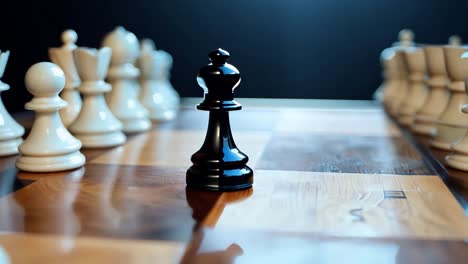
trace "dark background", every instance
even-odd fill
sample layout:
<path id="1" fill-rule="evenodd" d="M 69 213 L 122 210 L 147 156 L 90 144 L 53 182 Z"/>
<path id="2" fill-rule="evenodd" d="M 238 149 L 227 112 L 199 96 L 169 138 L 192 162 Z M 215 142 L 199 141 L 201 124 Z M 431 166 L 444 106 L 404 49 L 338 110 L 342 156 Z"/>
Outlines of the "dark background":
<path id="1" fill-rule="evenodd" d="M 24 103 L 31 98 L 24 86 L 23 79 L 27 68 L 37 62 L 47 60 L 48 47 L 60 46 L 60 33 L 70 27 L 78 32 L 78 45 L 95 47 L 100 45 L 102 37 L 117 25 L 122 25 L 140 38 L 149 37 L 155 40 L 157 46 L 173 54 L 175 62 L 172 74 L 172 83 L 182 96 L 202 96 L 202 90 L 196 85 L 195 76 L 201 66 L 207 63 L 207 53 L 213 49 L 221 47 L 231 52 L 231 61 L 241 72 L 243 80 L 237 92 L 239 97 L 253 97 L 369 99 L 381 80 L 379 58 L 380 51 L 396 40 L 398 31 L 403 28 L 411 28 L 415 33 L 417 43 L 445 43 L 451 34 L 457 34 L 468 41 L 468 1 L 404 0 L 232 0 L 205 1 L 183 0 L 135 0 L 131 1 L 115 0 L 61 1 L 3 1 L 0 5 L 0 50 L 12 50 L 3 81 L 11 85 L 11 90 L 1 95 L 9 111 L 22 110 Z"/>

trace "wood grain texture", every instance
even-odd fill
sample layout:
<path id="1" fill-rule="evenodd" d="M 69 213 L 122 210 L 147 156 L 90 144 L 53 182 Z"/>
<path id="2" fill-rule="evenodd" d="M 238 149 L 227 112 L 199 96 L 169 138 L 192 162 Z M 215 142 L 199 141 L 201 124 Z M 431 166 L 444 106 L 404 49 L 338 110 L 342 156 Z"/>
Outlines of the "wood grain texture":
<path id="1" fill-rule="evenodd" d="M 261 160 L 257 164 L 257 169 L 276 170 L 285 170 L 327 172 L 336 172 L 374 174 L 376 173 L 385 174 L 420 175 L 431 175 L 435 173 L 426 166 L 421 157 L 412 146 L 407 143 L 402 137 L 362 136 L 357 135 L 313 134 L 301 132 L 278 132 L 273 134 L 263 153 Z"/>
<path id="2" fill-rule="evenodd" d="M 233 135 L 239 148 L 251 157 L 249 164 L 255 169 L 254 188 L 245 191 L 225 193 L 193 191 L 185 187 L 185 173 L 190 163 L 189 156 L 200 147 L 205 136 L 207 113 L 185 109 L 174 122 L 160 124 L 149 132 L 130 136 L 128 142 L 120 147 L 96 150 L 82 149 L 88 161 L 83 169 L 54 173 L 19 173 L 14 167 L 15 156 L 0 159 L 0 232 L 21 232 L 25 234 L 0 236 L 0 245 L 15 262 L 60 263 L 83 263 L 86 255 L 97 255 L 90 263 L 128 263 L 133 262 L 170 263 L 182 257 L 182 263 L 231 263 L 233 259 L 249 263 L 287 262 L 292 263 L 330 262 L 389 263 L 463 263 L 467 255 L 468 222 L 463 209 L 451 193 L 468 193 L 467 174 L 445 169 L 441 179 L 436 175 L 441 172 L 427 160 L 437 160 L 444 155 L 426 147 L 424 139 L 413 141 L 376 106 L 369 103 L 364 106 L 335 103 L 326 108 L 322 103 L 318 108 L 282 106 L 277 100 L 273 106 L 248 107 L 232 116 Z M 73 245 L 63 252 L 63 237 Z M 31 124 L 30 114 L 20 117 L 25 124 Z M 44 251 L 35 250 L 44 243 Z M 31 246 L 17 248 L 18 243 Z M 182 254 L 185 243 L 190 243 Z"/>
<path id="3" fill-rule="evenodd" d="M 310 133 L 347 135 L 348 136 L 375 136 L 392 137 L 402 136 L 397 126 L 387 119 L 384 113 L 379 109 L 342 109 L 338 110 L 325 109 L 320 111 L 311 109 L 299 111 L 295 110 L 282 111 L 279 116 L 279 121 L 275 128 L 276 131 L 291 132 L 296 132 L 300 131 Z"/>
<path id="4" fill-rule="evenodd" d="M 468 244 L 460 240 L 426 240 L 404 239 L 380 239 L 337 237 L 325 237 L 293 233 L 263 232 L 255 230 L 235 229 L 212 229 L 206 228 L 195 234 L 182 259 L 182 264 L 221 263 L 345 263 L 394 264 L 423 263 L 427 264 L 452 263 L 465 263 L 468 256 Z"/>
<path id="5" fill-rule="evenodd" d="M 214 204 L 219 197 L 218 193 L 185 190 L 185 169 L 180 169 L 88 164 L 84 168 L 73 171 L 50 174 L 18 173 L 18 179 L 35 179 L 35 183 L 10 195 L 0 199 L 1 211 L 7 213 L 0 215 L 1 230 L 34 233 L 47 233 L 76 236 L 81 235 L 105 237 L 174 240 L 189 241 L 193 229 L 202 219 Z M 204 202 L 199 202 L 192 198 L 190 205 L 186 196 L 196 197 Z"/>
<path id="6" fill-rule="evenodd" d="M 251 193 L 245 192 L 224 193 L 205 221 L 205 225 L 226 228 L 307 233 L 331 236 L 380 237 L 391 237 L 433 239 L 463 239 L 468 237 L 468 222 L 461 207 L 438 176 L 409 176 L 369 174 L 325 173 L 282 171 L 269 171 L 257 170 L 255 186 Z"/>
<path id="7" fill-rule="evenodd" d="M 183 254 L 184 244 L 176 242 L 160 241 L 138 241 L 101 239 L 82 237 L 79 238 L 66 236 L 38 235 L 24 234 L 2 234 L 0 237 L 0 262 L 5 264 L 12 263 L 18 264 L 27 263 L 47 264 L 64 263 L 76 264 L 83 263 L 120 263 L 124 264 L 133 263 L 177 263 L 179 258 Z"/>
<path id="8" fill-rule="evenodd" d="M 187 168 L 192 164 L 190 160 L 191 155 L 195 152 L 202 146 L 205 136 L 205 131 L 164 130 L 152 130 L 150 132 L 138 135 L 133 138 L 125 145 L 114 149 L 90 161 L 90 163 L 103 164 L 135 165 L 146 166 L 157 166 L 170 167 Z M 261 157 L 264 148 L 270 138 L 270 132 L 251 132 L 240 131 L 234 132 L 234 139 L 236 143 L 243 152 L 248 153 L 250 159 L 249 166 L 255 167 L 257 160 Z"/>

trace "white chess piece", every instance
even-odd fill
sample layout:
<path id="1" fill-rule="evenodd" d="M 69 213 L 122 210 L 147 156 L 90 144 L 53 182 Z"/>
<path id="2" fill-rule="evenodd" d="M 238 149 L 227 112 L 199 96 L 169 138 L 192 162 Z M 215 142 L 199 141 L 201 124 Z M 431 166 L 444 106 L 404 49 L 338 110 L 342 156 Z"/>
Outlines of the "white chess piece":
<path id="1" fill-rule="evenodd" d="M 460 169 L 458 170 L 468 171 L 468 132 L 466 132 L 463 138 L 459 141 L 455 142 L 451 145 L 451 149 L 455 153 L 448 154 L 445 158 L 447 165 L 453 168 Z M 468 52 L 464 52 L 461 57 L 463 61 L 468 61 Z M 468 114 L 468 106 L 466 103 L 461 110 L 464 114 Z M 464 78 L 465 91 L 468 93 L 468 78 Z M 466 115 L 464 119 L 467 119 Z M 466 74 L 463 75 L 466 76 Z"/>
<path id="2" fill-rule="evenodd" d="M 109 109 L 103 95 L 111 90 L 111 86 L 107 83 L 103 81 L 108 70 L 111 56 L 111 48 L 105 47 L 99 50 L 86 48 L 77 48 L 74 52 L 75 63 L 82 81 L 82 85 L 78 88 L 83 96 L 83 107 L 77 119 L 72 124 L 69 129 L 82 143 L 84 147 L 94 148 L 97 147 L 109 147 L 123 144 L 126 140 L 125 135 L 121 132 L 122 126 L 121 122 L 115 117 Z"/>
<path id="3" fill-rule="evenodd" d="M 24 128 L 17 123 L 9 114 L 4 106 L 2 99 L 0 97 L 0 156 L 6 156 L 16 154 L 18 153 L 18 147 L 22 141 L 22 137 L 24 133 Z M 9 51 L 3 52 L 0 51 L 0 79 L 2 78 L 4 73 L 9 56 Z M 0 80 L 0 93 L 9 90 L 10 86 Z"/>
<path id="4" fill-rule="evenodd" d="M 153 42 L 149 38 L 142 41 L 140 56 L 138 59 L 137 64 L 141 72 L 140 81 L 141 91 L 139 99 L 145 108 L 149 110 L 149 118 L 155 121 L 167 121 L 175 118 L 178 110 L 174 107 L 174 103 L 179 103 L 174 101 L 173 95 L 168 91 L 170 88 L 167 84 L 167 58 L 165 54 L 159 51 L 155 50 Z"/>
<path id="5" fill-rule="evenodd" d="M 405 48 L 410 47 L 415 45 L 414 40 L 414 33 L 409 29 L 403 29 L 399 32 L 398 37 L 399 41 L 394 43 L 393 46 L 396 47 L 401 47 Z"/>
<path id="6" fill-rule="evenodd" d="M 405 62 L 404 53 L 406 49 L 415 46 L 414 39 L 414 35 L 412 31 L 408 29 L 402 29 L 398 35 L 399 41 L 392 44 L 392 47 L 383 50 L 380 57 L 382 66 L 384 71 L 383 70 L 384 83 L 381 85 L 376 93 L 381 93 L 380 97 L 384 105 L 389 113 L 394 116 L 397 116 L 403 102 L 407 97 L 409 86 L 409 79 L 407 66 Z M 380 96 L 376 94 L 375 96 Z"/>
<path id="7" fill-rule="evenodd" d="M 106 98 L 111 112 L 122 122 L 124 132 L 130 133 L 146 131 L 151 128 L 151 122 L 148 117 L 148 112 L 141 104 L 138 100 L 137 91 L 137 79 L 139 75 L 139 70 L 133 65 L 138 57 L 139 49 L 139 44 L 136 36 L 132 33 L 127 31 L 122 27 L 117 27 L 115 30 L 106 35 L 101 46 L 106 46 L 112 49 L 111 63 L 107 78 L 113 88 Z"/>
<path id="8" fill-rule="evenodd" d="M 449 37 L 449 39 L 448 44 L 451 45 L 456 46 L 460 46 L 462 45 L 462 41 L 461 37 L 460 37 L 457 35 L 453 35 Z"/>
<path id="9" fill-rule="evenodd" d="M 171 55 L 167 52 L 163 50 L 159 50 L 162 56 L 163 60 L 162 68 L 162 72 L 164 79 L 163 79 L 165 87 L 164 91 L 167 93 L 168 99 L 172 109 L 178 112 L 180 104 L 180 96 L 174 88 L 170 81 L 170 72 L 172 68 L 173 63 L 173 59 Z"/>
<path id="10" fill-rule="evenodd" d="M 395 73 L 395 81 L 394 85 L 389 88 L 393 89 L 389 92 L 390 97 L 387 97 L 386 106 L 389 112 L 393 116 L 397 116 L 403 102 L 407 98 L 409 85 L 408 78 L 408 69 L 406 64 L 404 60 L 404 55 L 405 49 L 401 48 L 397 48 L 399 49 L 394 49 L 394 53 L 391 64 L 392 69 Z"/>
<path id="11" fill-rule="evenodd" d="M 428 78 L 426 82 L 429 90 L 429 94 L 424 104 L 416 114 L 415 119 L 411 129 L 416 133 L 427 135 L 433 135 L 435 128 L 435 123 L 446 107 L 449 99 L 450 93 L 446 87 L 449 82 L 445 62 L 443 47 L 443 45 L 428 45 L 423 48 L 426 60 L 426 64 L 428 73 Z"/>
<path id="12" fill-rule="evenodd" d="M 77 40 L 77 35 L 75 31 L 71 30 L 67 30 L 62 33 L 61 39 L 62 37 L 63 46 L 59 48 L 49 48 L 49 56 L 52 62 L 60 67 L 64 71 L 66 80 L 64 89 L 60 95 L 62 99 L 68 103 L 67 107 L 60 110 L 60 116 L 64 125 L 67 127 L 77 118 L 82 106 L 82 101 L 77 88 L 80 84 L 80 79 L 74 63 L 73 50 L 77 48 L 75 44 Z"/>
<path id="13" fill-rule="evenodd" d="M 30 102 L 26 103 L 25 108 L 36 112 L 36 117 L 28 137 L 24 141 L 19 147 L 20 155 L 15 165 L 21 170 L 35 172 L 52 172 L 72 169 L 80 167 L 85 163 L 85 158 L 80 152 L 81 142 L 72 136 L 64 126 L 59 115 L 58 110 L 66 107 L 67 103 L 58 96 L 64 87 L 65 81 L 64 73 L 57 65 L 47 62 L 37 63 L 30 67 L 25 76 L 25 84 L 28 90 L 34 97 Z"/>
<path id="14" fill-rule="evenodd" d="M 428 91 L 425 83 L 424 83 L 426 75 L 426 65 L 425 61 L 424 52 L 422 48 L 418 47 L 409 47 L 404 52 L 404 56 L 407 67 L 408 65 L 409 76 L 409 80 L 408 93 L 406 97 L 403 101 L 401 105 L 400 109 L 398 113 L 398 122 L 403 125 L 409 126 L 413 123 L 415 114 L 423 105 L 425 101 L 428 94 Z"/>
<path id="15" fill-rule="evenodd" d="M 447 71 L 451 81 L 448 86 L 451 95 L 447 106 L 437 120 L 433 138 L 430 142 L 431 146 L 446 150 L 450 150 L 451 144 L 462 139 L 468 128 L 468 118 L 462 111 L 463 106 L 468 103 L 468 96 L 465 92 L 464 78 L 468 72 L 468 59 L 461 58 L 462 54 L 468 50 L 466 47 L 448 45 L 444 47 L 445 60 Z"/>

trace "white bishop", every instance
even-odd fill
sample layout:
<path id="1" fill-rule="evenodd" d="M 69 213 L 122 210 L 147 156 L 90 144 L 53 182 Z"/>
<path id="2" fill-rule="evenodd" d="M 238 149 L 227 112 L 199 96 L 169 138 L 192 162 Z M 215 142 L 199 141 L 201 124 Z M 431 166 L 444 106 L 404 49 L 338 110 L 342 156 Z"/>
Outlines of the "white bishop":
<path id="1" fill-rule="evenodd" d="M 63 43 L 63 46 L 59 48 L 49 48 L 49 56 L 52 62 L 60 67 L 65 72 L 65 85 L 64 89 L 60 95 L 68 104 L 67 107 L 60 110 L 60 116 L 65 126 L 67 127 L 77 118 L 82 106 L 82 101 L 77 88 L 80 84 L 80 79 L 74 63 L 73 52 L 77 47 L 75 44 L 77 40 L 77 33 L 72 30 L 65 30 L 62 34 L 61 38 Z"/>

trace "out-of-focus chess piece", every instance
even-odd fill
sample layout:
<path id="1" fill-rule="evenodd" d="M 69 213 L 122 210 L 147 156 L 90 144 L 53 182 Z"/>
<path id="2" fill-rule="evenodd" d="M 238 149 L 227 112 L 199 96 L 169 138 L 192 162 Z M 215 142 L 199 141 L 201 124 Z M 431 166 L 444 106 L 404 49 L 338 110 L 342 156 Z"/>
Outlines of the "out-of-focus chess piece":
<path id="1" fill-rule="evenodd" d="M 169 80 L 170 70 L 172 63 L 172 58 L 168 53 L 161 50 L 156 50 L 153 42 L 147 38 L 141 41 L 141 50 L 140 55 L 137 61 L 137 64 L 141 72 L 140 81 L 141 90 L 139 98 L 140 102 L 149 110 L 149 117 L 154 121 L 166 121 L 174 119 L 176 117 L 179 107 L 180 102 L 179 95 L 172 86 Z"/>
<path id="2" fill-rule="evenodd" d="M 102 42 L 102 46 L 111 48 L 112 52 L 110 68 L 107 75 L 107 79 L 110 83 L 112 87 L 111 92 L 106 95 L 108 105 L 113 114 L 120 120 L 123 126 L 122 130 L 127 133 L 132 133 L 145 131 L 151 128 L 151 122 L 148 116 L 148 112 L 138 100 L 137 89 L 137 79 L 141 73 L 134 65 L 139 53 L 139 45 L 138 40 L 134 34 L 126 30 L 122 27 L 117 27 L 115 30 L 107 34 Z"/>
<path id="3" fill-rule="evenodd" d="M 466 133 L 462 139 L 451 144 L 450 149 L 454 151 L 454 153 L 448 154 L 445 158 L 447 165 L 453 168 L 465 171 L 468 171 L 468 132 L 464 132 Z M 466 92 L 468 93 L 468 79 L 465 74 L 467 72 L 465 71 L 459 73 L 464 75 L 464 87 Z M 461 60 L 465 63 L 468 61 L 468 51 L 462 54 Z M 468 103 L 462 106 L 461 110 L 465 115 L 468 114 Z M 466 115 L 463 119 L 467 119 Z"/>
<path id="4" fill-rule="evenodd" d="M 80 79 L 74 62 L 73 51 L 77 48 L 76 44 L 77 38 L 77 33 L 72 30 L 67 30 L 62 33 L 61 37 L 63 44 L 63 46 L 59 48 L 49 48 L 49 56 L 52 62 L 59 66 L 65 72 L 65 87 L 59 96 L 68 103 L 67 107 L 60 110 L 60 116 L 65 127 L 67 127 L 77 118 L 82 106 L 82 101 L 77 88 L 80 84 Z"/>
<path id="5" fill-rule="evenodd" d="M 15 164 L 21 170 L 33 172 L 50 172 L 74 169 L 82 166 L 85 162 L 85 158 L 80 152 L 81 142 L 70 134 L 61 121 L 58 110 L 67 106 L 67 102 L 61 99 L 58 95 L 63 89 L 65 82 L 64 72 L 57 65 L 47 62 L 37 63 L 30 67 L 26 74 L 25 83 L 28 90 L 34 97 L 30 102 L 26 103 L 25 108 L 36 112 L 36 117 L 30 132 L 28 136 L 25 140 L 19 147 L 20 156 Z"/>
<path id="6" fill-rule="evenodd" d="M 375 93 L 374 97 L 378 98 L 383 104 L 391 115 L 397 115 L 401 105 L 406 98 L 408 91 L 408 71 L 404 57 L 404 51 L 409 48 L 414 46 L 414 35 L 412 31 L 408 29 L 404 29 L 399 32 L 399 41 L 394 43 L 391 47 L 384 49 L 381 54 L 380 59 L 383 71 L 383 76 L 384 80 L 382 84 Z"/>
<path id="7" fill-rule="evenodd" d="M 437 120 L 434 133 L 433 138 L 430 142 L 431 146 L 446 150 L 450 150 L 452 143 L 460 140 L 465 134 L 468 128 L 468 119 L 462 110 L 463 106 L 468 103 L 468 96 L 465 92 L 464 78 L 468 72 L 468 59 L 460 57 L 463 53 L 468 51 L 466 47 L 450 45 L 444 47 L 445 60 L 448 74 L 450 81 L 448 85 L 448 89 L 451 95 L 447 106 Z"/>
<path id="8" fill-rule="evenodd" d="M 0 99 L 0 156 L 4 156 L 13 155 L 18 153 L 18 147 L 22 142 L 22 137 L 24 133 L 24 128 L 15 121 L 7 111 L 5 107 L 1 98 Z M 3 52 L 0 51 L 0 79 L 2 78 L 8 61 L 9 55 L 9 51 Z M 10 86 L 0 80 L 0 93 L 9 90 Z"/>
<path id="9" fill-rule="evenodd" d="M 417 111 L 414 122 L 411 128 L 415 133 L 427 135 L 432 135 L 434 132 L 437 120 L 446 107 L 450 96 L 450 91 L 445 87 L 448 85 L 449 81 L 446 68 L 444 53 L 444 45 L 428 45 L 423 48 L 426 60 L 426 64 L 428 73 L 428 78 L 426 82 L 429 90 L 429 94 L 423 106 Z"/>
<path id="10" fill-rule="evenodd" d="M 86 48 L 79 48 L 74 51 L 75 60 L 78 71 L 83 82 L 78 89 L 83 95 L 83 107 L 78 117 L 69 129 L 82 143 L 84 147 L 92 148 L 103 147 L 109 147 L 123 144 L 126 140 L 125 136 L 122 132 L 122 124 L 112 113 L 109 109 L 103 95 L 111 90 L 111 86 L 103 80 L 107 72 L 109 66 L 111 55 L 111 48 L 105 47 L 98 50 Z"/>
<path id="11" fill-rule="evenodd" d="M 401 104 L 398 114 L 398 122 L 403 125 L 410 126 L 414 121 L 416 112 L 423 106 L 428 94 L 428 90 L 425 83 L 426 73 L 426 66 L 423 48 L 418 47 L 413 47 L 405 49 L 404 53 L 404 58 L 409 71 L 408 80 L 409 78 L 408 94 Z"/>

